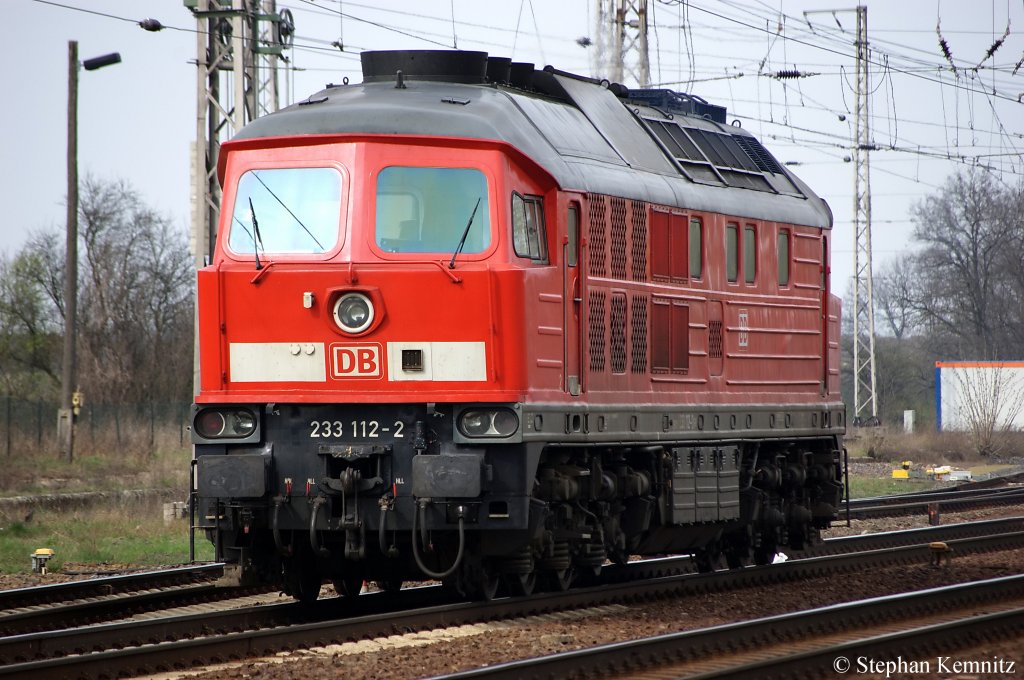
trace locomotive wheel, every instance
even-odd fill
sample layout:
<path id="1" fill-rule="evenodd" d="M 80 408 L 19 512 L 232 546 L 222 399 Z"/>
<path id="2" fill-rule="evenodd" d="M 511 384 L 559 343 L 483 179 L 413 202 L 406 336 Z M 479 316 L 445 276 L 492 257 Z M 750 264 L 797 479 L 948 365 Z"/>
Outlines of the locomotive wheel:
<path id="1" fill-rule="evenodd" d="M 769 544 L 763 544 L 754 549 L 754 562 L 758 565 L 767 565 L 772 563 L 777 551 L 777 546 L 773 543 Z"/>
<path id="2" fill-rule="evenodd" d="M 556 592 L 565 592 L 571 587 L 576 575 L 572 567 L 559 570 L 550 570 L 545 573 L 546 579 L 545 579 L 549 589 Z"/>
<path id="3" fill-rule="evenodd" d="M 744 546 L 734 546 L 726 548 L 723 552 L 727 565 L 729 569 L 738 569 L 748 565 L 750 558 L 750 552 L 748 548 Z"/>
<path id="4" fill-rule="evenodd" d="M 505 575 L 505 581 L 512 596 L 526 596 L 530 595 L 534 592 L 537 581 L 537 571 L 532 571 L 525 574 L 509 574 Z"/>
<path id="5" fill-rule="evenodd" d="M 500 577 L 498 573 L 489 569 L 483 569 L 479 572 L 477 581 L 472 586 L 472 592 L 470 596 L 473 600 L 488 601 L 495 599 L 500 583 Z"/>
<path id="6" fill-rule="evenodd" d="M 396 593 L 401 590 L 402 584 L 403 583 L 401 579 L 393 578 L 387 578 L 385 579 L 377 580 L 376 583 L 379 588 L 385 592 L 390 593 Z"/>
<path id="7" fill-rule="evenodd" d="M 340 579 L 336 579 L 332 581 L 335 589 L 339 595 L 348 598 L 356 597 L 360 594 L 364 581 L 361 571 L 357 570 L 345 572 Z"/>
<path id="8" fill-rule="evenodd" d="M 286 573 L 287 592 L 300 602 L 309 603 L 318 599 L 322 581 L 318 571 L 314 568 L 302 568 L 293 564 Z"/>
<path id="9" fill-rule="evenodd" d="M 694 552 L 693 557 L 699 573 L 709 573 L 715 571 L 721 567 L 722 557 L 722 552 L 715 546 L 707 546 L 709 547 L 699 549 Z"/>

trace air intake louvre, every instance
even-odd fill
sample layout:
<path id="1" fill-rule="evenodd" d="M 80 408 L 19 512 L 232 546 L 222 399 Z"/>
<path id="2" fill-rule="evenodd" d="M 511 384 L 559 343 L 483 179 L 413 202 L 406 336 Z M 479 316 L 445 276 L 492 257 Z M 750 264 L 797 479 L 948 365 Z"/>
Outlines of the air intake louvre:
<path id="1" fill-rule="evenodd" d="M 604 372 L 606 364 L 606 302 L 607 294 L 603 291 L 591 291 L 589 295 L 588 328 L 589 334 L 589 364 L 592 372 Z"/>
<path id="2" fill-rule="evenodd" d="M 611 201 L 611 227 L 610 231 L 611 251 L 611 277 L 625 281 L 626 277 L 626 269 L 627 247 L 626 238 L 627 234 L 626 221 L 627 212 L 625 199 L 613 197 Z"/>
<path id="3" fill-rule="evenodd" d="M 610 334 L 611 338 L 610 347 L 611 367 L 612 373 L 621 374 L 626 372 L 626 297 L 623 293 L 615 293 L 611 297 Z"/>
<path id="4" fill-rule="evenodd" d="M 719 320 L 710 320 L 708 328 L 709 337 L 708 350 L 709 358 L 714 359 L 719 359 L 723 358 L 723 322 Z"/>
<path id="5" fill-rule="evenodd" d="M 737 135 L 733 135 L 733 138 L 740 147 L 750 158 L 760 170 L 776 174 L 782 174 L 783 170 L 767 150 L 754 138 Z"/>
<path id="6" fill-rule="evenodd" d="M 647 281 L 647 255 L 648 229 L 647 220 L 648 208 L 645 202 L 632 202 L 632 224 L 631 237 L 632 241 L 631 256 L 631 278 L 635 281 Z"/>
<path id="7" fill-rule="evenodd" d="M 648 297 L 644 295 L 633 295 L 631 307 L 631 366 L 633 374 L 644 374 L 647 370 L 648 347 L 647 343 L 648 331 Z"/>
<path id="8" fill-rule="evenodd" d="M 589 263 L 591 276 L 605 277 L 607 272 L 606 257 L 607 210 L 604 196 L 589 194 L 588 199 L 590 216 L 589 233 Z"/>

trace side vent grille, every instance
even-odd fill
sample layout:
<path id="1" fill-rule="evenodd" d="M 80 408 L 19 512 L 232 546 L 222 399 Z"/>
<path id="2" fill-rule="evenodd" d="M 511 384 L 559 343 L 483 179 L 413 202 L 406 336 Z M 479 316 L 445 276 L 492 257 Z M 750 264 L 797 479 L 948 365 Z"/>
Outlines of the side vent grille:
<path id="1" fill-rule="evenodd" d="M 719 359 L 723 358 L 723 322 L 720 320 L 711 320 L 708 327 L 709 337 L 708 351 L 710 359 Z"/>
<path id="2" fill-rule="evenodd" d="M 611 201 L 611 227 L 610 231 L 611 251 L 611 277 L 622 280 L 626 279 L 626 269 L 627 247 L 626 238 L 627 234 L 626 221 L 626 203 L 625 199 L 613 197 Z"/>
<path id="3" fill-rule="evenodd" d="M 644 374 L 647 370 L 647 363 L 648 347 L 647 343 L 648 331 L 648 297 L 644 295 L 634 295 L 632 299 L 631 312 L 631 348 L 632 362 L 631 366 L 633 374 Z"/>
<path id="4" fill-rule="evenodd" d="M 613 373 L 621 374 L 626 372 L 626 295 L 621 293 L 614 293 L 611 298 L 610 331 L 610 347 L 611 369 Z"/>
<path id="5" fill-rule="evenodd" d="M 590 274 L 594 276 L 603 277 L 607 275 L 606 254 L 607 226 L 606 222 L 607 216 L 606 200 L 604 196 L 589 194 L 588 199 L 590 216 L 589 233 L 589 258 Z"/>
<path id="6" fill-rule="evenodd" d="M 588 329 L 589 339 L 589 363 L 591 371 L 600 372 L 605 371 L 606 359 L 605 353 L 606 339 L 605 331 L 606 325 L 606 312 L 605 307 L 607 294 L 603 291 L 591 291 L 589 295 Z"/>
<path id="7" fill-rule="evenodd" d="M 632 223 L 631 274 L 634 281 L 647 281 L 647 248 L 648 234 L 647 215 L 648 211 L 646 202 L 632 202 Z"/>
<path id="8" fill-rule="evenodd" d="M 759 141 L 753 138 L 740 135 L 733 135 L 733 138 L 737 144 L 755 164 L 758 169 L 775 174 L 782 174 L 783 171 L 774 158 L 763 146 Z"/>

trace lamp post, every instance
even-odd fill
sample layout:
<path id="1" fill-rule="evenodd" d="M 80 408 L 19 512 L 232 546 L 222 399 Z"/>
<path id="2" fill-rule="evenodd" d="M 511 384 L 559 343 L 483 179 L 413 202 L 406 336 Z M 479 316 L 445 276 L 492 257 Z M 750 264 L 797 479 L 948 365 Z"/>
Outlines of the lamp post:
<path id="1" fill-rule="evenodd" d="M 58 412 L 58 440 L 62 457 L 69 462 L 73 461 L 75 395 L 77 314 L 78 214 L 77 131 L 78 50 L 77 41 L 68 41 L 68 104 L 67 117 L 68 135 L 67 158 L 67 213 L 65 279 L 64 283 L 65 321 L 62 367 L 61 406 Z M 81 66 L 88 70 L 93 70 L 122 61 L 119 53 L 111 53 L 83 61 Z"/>

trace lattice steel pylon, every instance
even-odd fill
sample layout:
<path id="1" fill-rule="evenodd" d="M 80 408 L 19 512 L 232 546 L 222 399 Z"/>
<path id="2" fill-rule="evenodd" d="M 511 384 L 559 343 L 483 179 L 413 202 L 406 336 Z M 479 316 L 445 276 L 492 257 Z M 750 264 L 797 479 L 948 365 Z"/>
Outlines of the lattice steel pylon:
<path id="1" fill-rule="evenodd" d="M 648 44 L 647 0 L 596 0 L 596 21 L 597 49 L 593 54 L 592 69 L 595 77 L 606 78 L 613 82 L 622 83 L 628 75 L 636 85 L 647 88 L 650 84 L 650 72 Z"/>
<path id="2" fill-rule="evenodd" d="M 276 11 L 276 0 L 183 0 L 197 21 L 197 103 L 196 134 L 192 166 L 192 230 L 191 245 L 197 268 L 201 267 L 212 255 L 219 214 L 221 194 L 216 174 L 220 143 L 235 134 L 247 123 L 259 116 L 277 110 L 279 103 L 277 79 L 279 62 L 292 41 L 294 24 L 289 10 Z"/>
<path id="3" fill-rule="evenodd" d="M 854 272 L 855 276 L 853 329 L 854 395 L 854 426 L 879 425 L 876 383 L 875 327 L 874 312 L 871 231 L 870 153 L 872 147 L 869 120 L 870 114 L 869 105 L 870 89 L 868 65 L 869 55 L 867 32 L 867 6 L 857 6 L 855 119 L 854 124 L 853 157 L 855 168 L 854 195 L 854 224 L 856 239 L 854 254 Z"/>
<path id="4" fill-rule="evenodd" d="M 201 268 L 212 258 L 220 210 L 221 192 L 217 176 L 217 166 L 221 141 L 232 137 L 247 123 L 259 116 L 277 110 L 279 103 L 277 81 L 279 60 L 284 59 L 283 51 L 291 46 L 295 25 L 289 10 L 276 11 L 276 0 L 184 0 L 184 4 L 193 14 L 197 23 L 197 101 L 196 138 L 192 152 L 192 226 L 190 244 L 196 267 Z M 200 386 L 198 334 L 194 348 L 194 386 L 197 393 Z"/>

